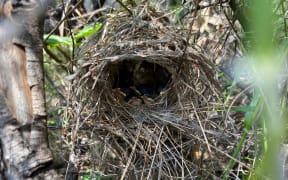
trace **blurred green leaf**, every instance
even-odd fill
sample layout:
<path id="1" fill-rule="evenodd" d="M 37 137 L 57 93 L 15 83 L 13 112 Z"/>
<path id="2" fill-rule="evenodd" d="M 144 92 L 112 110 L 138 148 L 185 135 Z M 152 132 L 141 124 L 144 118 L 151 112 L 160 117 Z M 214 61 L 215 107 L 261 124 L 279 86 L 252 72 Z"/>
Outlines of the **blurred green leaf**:
<path id="1" fill-rule="evenodd" d="M 91 24 L 84 26 L 84 28 L 77 33 L 74 37 L 74 43 L 78 46 L 82 45 L 81 44 L 81 42 L 77 42 L 83 38 L 86 38 L 90 36 L 101 29 L 102 25 L 101 23 L 93 24 L 93 25 Z M 65 45 L 72 46 L 72 38 L 70 37 L 63 37 L 56 35 L 52 35 L 48 37 L 48 36 L 46 33 L 44 36 L 45 41 L 43 42 L 49 46 L 53 46 L 53 47 L 61 45 Z"/>
<path id="2" fill-rule="evenodd" d="M 72 41 L 70 37 L 62 37 L 57 35 L 53 35 L 49 36 L 49 37 L 47 40 L 48 35 L 45 34 L 44 37 L 45 41 L 44 43 L 50 46 L 58 46 L 64 44 L 68 45 L 72 45 Z"/>
<path id="3" fill-rule="evenodd" d="M 246 112 L 244 122 L 245 128 L 248 132 L 250 130 L 252 122 L 256 120 L 258 114 L 261 110 L 263 103 L 263 99 L 261 99 L 261 97 L 260 93 L 256 93 L 253 98 L 251 102 L 250 103 L 249 107 L 254 107 L 254 111 L 248 111 Z"/>
<path id="4" fill-rule="evenodd" d="M 82 180 L 91 180 L 91 176 L 89 175 L 83 175 Z"/>
<path id="5" fill-rule="evenodd" d="M 257 106 L 233 106 L 232 105 L 231 110 L 239 112 L 254 112 L 256 107 Z"/>
<path id="6" fill-rule="evenodd" d="M 102 25 L 101 23 L 97 23 L 96 25 L 91 25 L 93 24 L 87 25 L 74 36 L 76 37 L 74 37 L 76 41 L 77 41 L 82 38 L 88 37 L 90 36 L 101 29 Z"/>
<path id="7" fill-rule="evenodd" d="M 51 119 L 50 120 L 49 119 L 47 123 L 48 125 L 49 126 L 56 126 L 56 124 L 57 124 L 55 120 Z"/>

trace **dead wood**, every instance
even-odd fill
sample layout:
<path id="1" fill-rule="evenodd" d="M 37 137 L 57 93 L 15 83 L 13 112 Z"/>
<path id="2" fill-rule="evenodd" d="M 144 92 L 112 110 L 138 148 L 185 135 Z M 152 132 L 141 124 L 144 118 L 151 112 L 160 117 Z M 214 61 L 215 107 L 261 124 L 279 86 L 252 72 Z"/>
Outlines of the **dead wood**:
<path id="1" fill-rule="evenodd" d="M 53 158 L 48 146 L 47 137 L 46 117 L 43 73 L 42 40 L 43 16 L 45 11 L 45 3 L 37 1 L 14 1 L 2 0 L 0 3 L 0 17 L 1 24 L 0 29 L 2 33 L 0 37 L 0 102 L 1 136 L 2 162 L 4 166 L 2 175 L 7 179 L 24 179 L 28 178 L 35 179 L 54 179 L 59 176 L 52 170 L 40 171 L 52 163 Z"/>

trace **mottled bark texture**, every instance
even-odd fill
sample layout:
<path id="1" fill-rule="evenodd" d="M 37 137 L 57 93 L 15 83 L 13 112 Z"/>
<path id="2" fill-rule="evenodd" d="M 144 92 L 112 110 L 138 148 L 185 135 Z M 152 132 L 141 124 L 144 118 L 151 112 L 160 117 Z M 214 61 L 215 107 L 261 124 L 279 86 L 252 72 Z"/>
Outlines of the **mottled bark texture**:
<path id="1" fill-rule="evenodd" d="M 0 168 L 3 179 L 54 179 L 60 177 L 52 170 L 48 170 L 47 167 L 53 160 L 51 152 L 48 147 L 45 104 L 43 71 L 42 40 L 45 8 L 46 4 L 44 1 L 36 0 L 0 0 L 0 122 L 1 158 Z"/>

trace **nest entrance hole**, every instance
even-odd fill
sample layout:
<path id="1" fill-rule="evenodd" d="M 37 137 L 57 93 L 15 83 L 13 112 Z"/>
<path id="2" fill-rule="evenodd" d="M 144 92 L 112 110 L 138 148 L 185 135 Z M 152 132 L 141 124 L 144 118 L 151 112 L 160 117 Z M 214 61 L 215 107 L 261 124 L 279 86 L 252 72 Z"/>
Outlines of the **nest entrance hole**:
<path id="1" fill-rule="evenodd" d="M 163 67 L 158 64 L 149 62 L 145 60 L 124 60 L 112 65 L 110 70 L 112 78 L 113 79 L 111 83 L 113 89 L 117 89 L 122 91 L 125 97 L 125 101 L 128 102 L 132 98 L 142 98 L 143 96 L 154 99 L 159 96 L 162 91 L 167 87 L 170 81 L 171 77 L 171 73 L 169 73 L 167 69 Z"/>

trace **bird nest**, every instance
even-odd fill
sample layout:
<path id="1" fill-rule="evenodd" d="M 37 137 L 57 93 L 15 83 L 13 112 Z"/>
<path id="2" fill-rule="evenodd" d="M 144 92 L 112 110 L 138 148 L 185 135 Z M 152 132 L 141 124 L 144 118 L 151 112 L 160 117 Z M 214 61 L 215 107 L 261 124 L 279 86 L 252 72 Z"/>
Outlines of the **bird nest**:
<path id="1" fill-rule="evenodd" d="M 73 93 L 71 111 L 73 117 L 70 123 L 73 148 L 73 163 L 82 171 L 111 176 L 116 178 L 123 177 L 153 179 L 157 177 L 161 179 L 181 177 L 193 178 L 200 175 L 205 178 L 211 177 L 225 169 L 223 162 L 228 162 L 226 157 L 221 153 L 226 152 L 231 138 L 220 130 L 223 125 L 219 102 L 222 102 L 220 91 L 220 87 L 215 79 L 215 71 L 208 58 L 200 51 L 189 44 L 186 39 L 188 31 L 173 28 L 168 21 L 162 14 L 148 8 L 144 8 L 133 18 L 125 13 L 121 12 L 107 20 L 101 31 L 94 36 L 91 40 L 82 46 L 78 56 L 79 70 L 74 80 L 72 89 Z"/>

